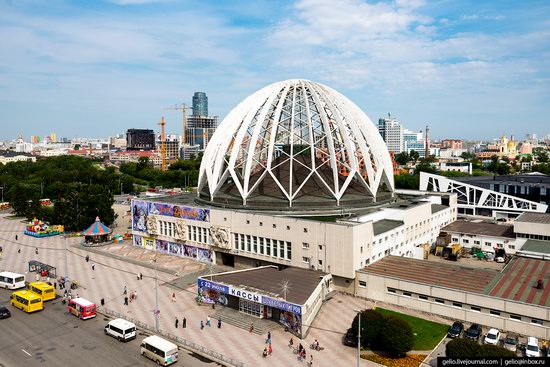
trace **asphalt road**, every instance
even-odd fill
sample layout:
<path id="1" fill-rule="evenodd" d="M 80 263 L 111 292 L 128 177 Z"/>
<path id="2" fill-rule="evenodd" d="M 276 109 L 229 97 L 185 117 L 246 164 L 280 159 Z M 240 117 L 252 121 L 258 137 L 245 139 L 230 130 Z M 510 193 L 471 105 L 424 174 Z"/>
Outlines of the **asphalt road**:
<path id="1" fill-rule="evenodd" d="M 83 321 L 68 313 L 65 306 L 61 304 L 60 299 L 46 302 L 44 310 L 32 314 L 28 314 L 9 305 L 10 291 L 0 289 L 0 305 L 7 306 L 11 313 L 11 317 L 0 321 L 0 367 L 25 366 L 92 366 L 96 367 L 111 366 L 157 366 L 154 362 L 140 355 L 140 342 L 146 335 L 138 330 L 138 336 L 134 340 L 124 343 L 104 334 L 103 329 L 109 320 L 100 315 L 92 319 Z M 174 366 L 215 367 L 215 363 L 203 361 L 180 349 L 179 360 Z"/>

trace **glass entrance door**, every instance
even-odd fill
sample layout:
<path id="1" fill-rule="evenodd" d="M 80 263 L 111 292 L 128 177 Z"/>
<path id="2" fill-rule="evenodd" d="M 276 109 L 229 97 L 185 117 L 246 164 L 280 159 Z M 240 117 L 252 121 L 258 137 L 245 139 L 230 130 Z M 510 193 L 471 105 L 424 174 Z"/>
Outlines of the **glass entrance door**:
<path id="1" fill-rule="evenodd" d="M 254 302 L 241 299 L 239 299 L 239 311 L 249 315 L 257 317 L 261 317 L 261 304 Z"/>

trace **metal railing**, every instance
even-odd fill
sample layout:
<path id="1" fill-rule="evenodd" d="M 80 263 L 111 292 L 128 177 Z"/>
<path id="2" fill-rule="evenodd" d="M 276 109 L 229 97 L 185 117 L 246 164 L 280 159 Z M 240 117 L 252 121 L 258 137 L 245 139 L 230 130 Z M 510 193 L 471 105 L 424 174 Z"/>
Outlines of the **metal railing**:
<path id="1" fill-rule="evenodd" d="M 214 361 L 228 366 L 239 367 L 247 367 L 244 363 L 226 356 L 221 353 L 214 351 L 186 339 L 161 330 L 157 330 L 145 323 L 114 311 L 98 306 L 97 311 L 107 316 L 125 319 L 135 324 L 140 329 L 152 333 L 163 336 L 174 341 L 186 349 L 210 359 Z"/>

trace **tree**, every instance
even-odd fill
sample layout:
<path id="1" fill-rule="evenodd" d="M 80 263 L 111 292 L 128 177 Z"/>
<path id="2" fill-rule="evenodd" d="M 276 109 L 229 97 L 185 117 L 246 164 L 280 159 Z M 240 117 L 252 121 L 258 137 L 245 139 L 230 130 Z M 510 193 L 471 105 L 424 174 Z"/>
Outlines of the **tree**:
<path id="1" fill-rule="evenodd" d="M 449 358 L 476 358 L 479 353 L 480 345 L 475 341 L 467 339 L 462 339 L 458 338 L 450 341 L 446 346 L 446 350 L 445 355 Z"/>
<path id="2" fill-rule="evenodd" d="M 415 150 L 411 150 L 409 154 L 410 158 L 411 159 L 416 163 L 419 158 L 419 153 Z"/>
<path id="3" fill-rule="evenodd" d="M 414 336 L 411 328 L 407 321 L 395 316 L 387 316 L 382 330 L 380 334 L 380 342 L 386 351 L 396 356 L 400 356 L 411 350 L 414 344 Z"/>
<path id="4" fill-rule="evenodd" d="M 405 173 L 397 175 L 395 175 L 394 178 L 395 187 L 399 189 L 407 189 L 418 190 L 419 188 L 419 175 L 417 174 L 413 175 Z"/>
<path id="5" fill-rule="evenodd" d="M 372 309 L 369 309 L 361 311 L 361 346 L 363 347 L 370 346 L 373 342 L 377 340 L 383 327 L 385 323 L 385 319 L 383 315 L 379 312 Z M 352 328 L 355 335 L 359 335 L 358 330 L 358 315 L 356 315 L 352 323 Z"/>
<path id="6" fill-rule="evenodd" d="M 406 165 L 411 159 L 410 155 L 407 152 L 403 151 L 405 152 L 401 152 L 396 155 L 395 156 L 395 160 L 398 164 L 402 165 Z"/>
<path id="7" fill-rule="evenodd" d="M 437 172 L 435 168 L 433 167 L 431 163 L 425 160 L 421 160 L 421 162 L 416 165 L 415 170 L 415 174 L 419 174 L 420 172 L 435 173 Z"/>

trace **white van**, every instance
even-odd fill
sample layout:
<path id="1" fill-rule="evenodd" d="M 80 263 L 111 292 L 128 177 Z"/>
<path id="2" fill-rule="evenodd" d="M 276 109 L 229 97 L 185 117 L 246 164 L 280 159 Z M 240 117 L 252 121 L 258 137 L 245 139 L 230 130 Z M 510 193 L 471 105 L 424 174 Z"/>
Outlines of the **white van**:
<path id="1" fill-rule="evenodd" d="M 538 339 L 534 337 L 528 337 L 527 345 L 526 348 L 525 353 L 526 357 L 540 357 L 540 352 Z"/>
<path id="2" fill-rule="evenodd" d="M 171 364 L 176 362 L 178 358 L 178 349 L 177 345 L 155 335 L 146 338 L 142 340 L 141 347 L 141 354 L 154 361 L 158 364 L 167 365 Z"/>
<path id="3" fill-rule="evenodd" d="M 25 283 L 25 275 L 9 272 L 0 272 L 0 287 L 2 287 L 6 289 L 15 289 L 24 288 L 26 284 Z"/>
<path id="4" fill-rule="evenodd" d="M 106 325 L 104 330 L 106 335 L 110 335 L 116 338 L 120 341 L 127 341 L 136 338 L 136 328 L 135 324 L 123 319 L 119 318 L 111 321 Z"/>

